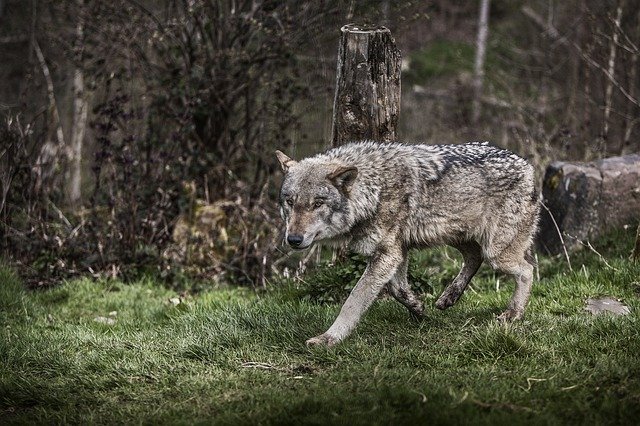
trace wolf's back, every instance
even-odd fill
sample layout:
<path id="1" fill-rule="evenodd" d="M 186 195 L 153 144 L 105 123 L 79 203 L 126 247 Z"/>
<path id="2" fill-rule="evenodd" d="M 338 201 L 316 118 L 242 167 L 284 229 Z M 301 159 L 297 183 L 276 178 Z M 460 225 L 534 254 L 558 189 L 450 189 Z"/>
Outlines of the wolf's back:
<path id="1" fill-rule="evenodd" d="M 359 179 L 354 188 L 352 201 L 358 206 L 368 206 L 360 211 L 379 212 L 389 211 L 388 216 L 405 229 L 405 240 L 411 244 L 426 245 L 446 243 L 460 239 L 470 239 L 491 244 L 496 233 L 515 234 L 523 232 L 531 236 L 535 231 L 538 214 L 538 192 L 536 188 L 533 168 L 526 160 L 511 152 L 491 145 L 485 142 L 477 142 L 455 145 L 410 145 L 391 143 L 357 142 L 336 148 L 318 156 L 324 161 L 358 167 Z"/>
<path id="2" fill-rule="evenodd" d="M 526 160 L 511 152 L 491 145 L 487 142 L 476 142 L 454 145 L 410 145 L 394 143 L 380 143 L 365 141 L 343 145 L 320 155 L 330 161 L 339 162 L 358 167 L 361 171 L 375 171 L 392 177 L 398 174 L 398 168 L 414 169 L 421 179 L 431 182 L 439 181 L 449 175 L 465 175 L 469 178 L 480 170 L 484 178 L 500 186 L 510 186 L 523 179 L 533 179 L 533 168 Z"/>

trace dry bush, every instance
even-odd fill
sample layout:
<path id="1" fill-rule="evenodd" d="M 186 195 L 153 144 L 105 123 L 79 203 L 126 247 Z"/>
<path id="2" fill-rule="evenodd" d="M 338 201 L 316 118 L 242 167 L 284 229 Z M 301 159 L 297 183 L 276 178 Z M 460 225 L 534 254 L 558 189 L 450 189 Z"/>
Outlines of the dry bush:
<path id="1" fill-rule="evenodd" d="M 94 106 L 90 120 L 93 160 L 84 208 L 74 210 L 65 208 L 63 195 L 57 189 L 65 174 L 58 170 L 51 181 L 38 190 L 32 185 L 25 187 L 9 182 L 12 169 L 2 174 L 11 197 L 26 196 L 3 211 L 2 237 L 4 254 L 27 268 L 35 283 L 53 281 L 79 272 L 130 279 L 149 273 L 158 274 L 175 283 L 185 276 L 264 286 L 278 245 L 278 215 L 273 199 L 275 167 L 272 151 L 291 147 L 290 133 L 298 124 L 294 103 L 309 96 L 307 87 L 301 84 L 299 63 L 293 53 L 303 39 L 299 34 L 313 29 L 313 19 L 332 10 L 327 4 L 311 4 L 299 9 L 293 3 L 264 1 L 216 2 L 203 0 L 170 2 L 150 12 L 136 2 L 123 1 L 110 3 L 89 1 L 90 14 L 86 14 L 86 31 L 84 68 Z M 174 239 L 176 225 L 193 222 L 193 205 L 224 206 L 224 219 L 208 232 L 185 226 L 193 235 Z M 14 155 L 8 162 L 22 165 L 25 180 L 33 180 L 34 161 Z M 73 9 L 53 3 L 51 8 L 62 16 L 74 16 Z M 45 151 L 45 136 L 31 141 L 35 154 Z M 19 217 L 28 204 L 35 214 Z M 64 46 L 65 32 L 58 33 L 57 43 Z M 13 138 L 17 132 L 12 130 L 2 137 Z M 226 241 L 219 240 L 224 229 Z"/>

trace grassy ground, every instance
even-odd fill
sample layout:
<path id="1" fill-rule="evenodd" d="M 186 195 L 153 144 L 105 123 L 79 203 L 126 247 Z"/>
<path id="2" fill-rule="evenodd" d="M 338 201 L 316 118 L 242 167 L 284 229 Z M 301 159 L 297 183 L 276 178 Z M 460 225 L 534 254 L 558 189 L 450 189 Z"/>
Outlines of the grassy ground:
<path id="1" fill-rule="evenodd" d="M 215 290 L 189 298 L 176 306 L 168 301 L 177 295 L 148 281 L 129 285 L 113 282 L 74 281 L 49 291 L 26 292 L 12 272 L 0 267 L 0 423 L 240 423 L 381 424 L 448 423 L 510 424 L 514 423 L 567 424 L 630 423 L 640 418 L 640 299 L 640 267 L 625 260 L 630 241 L 612 238 L 596 246 L 607 258 L 610 267 L 590 251 L 572 257 L 573 273 L 562 260 L 541 259 L 540 274 L 525 321 L 506 326 L 498 325 L 493 318 L 507 303 L 513 284 L 485 268 L 458 305 L 443 313 L 432 307 L 436 294 L 424 293 L 428 306 L 424 321 L 412 321 L 401 306 L 389 299 L 377 302 L 353 336 L 334 349 L 306 348 L 303 340 L 328 328 L 340 308 L 337 302 L 321 304 L 309 289 L 314 278 L 310 276 L 306 284 L 283 284 L 273 292 L 258 294 L 240 290 Z M 623 299 L 633 310 L 627 317 L 592 317 L 583 310 L 585 298 L 607 294 Z M 435 277 L 432 286 L 440 291 L 444 275 L 451 279 L 457 262 L 451 251 L 418 256 L 418 260 L 437 262 L 429 271 Z M 115 319 L 115 325 L 95 321 L 97 317 Z M 326 270 L 317 279 L 328 280 Z"/>

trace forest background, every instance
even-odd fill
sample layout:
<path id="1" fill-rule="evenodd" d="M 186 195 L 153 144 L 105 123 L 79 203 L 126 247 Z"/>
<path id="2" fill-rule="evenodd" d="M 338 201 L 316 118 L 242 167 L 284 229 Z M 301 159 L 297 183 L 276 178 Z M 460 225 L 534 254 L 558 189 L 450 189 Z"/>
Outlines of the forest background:
<path id="1" fill-rule="evenodd" d="M 402 53 L 402 104 L 398 134 L 402 142 L 448 143 L 485 140 L 514 151 L 534 162 L 540 175 L 552 160 L 587 160 L 640 151 L 639 53 L 640 9 L 638 1 L 521 1 L 491 0 L 486 53 L 480 90 L 474 70 L 480 3 L 464 1 L 384 1 L 112 0 L 0 0 L 0 142 L 0 249 L 31 286 L 46 285 L 71 276 L 115 277 L 130 280 L 151 273 L 170 285 L 181 286 L 187 279 L 265 287 L 273 273 L 299 271 L 307 259 L 290 255 L 281 245 L 280 221 L 275 199 L 280 174 L 272 153 L 279 148 L 297 159 L 329 147 L 339 28 L 349 22 L 384 24 L 390 28 Z"/>

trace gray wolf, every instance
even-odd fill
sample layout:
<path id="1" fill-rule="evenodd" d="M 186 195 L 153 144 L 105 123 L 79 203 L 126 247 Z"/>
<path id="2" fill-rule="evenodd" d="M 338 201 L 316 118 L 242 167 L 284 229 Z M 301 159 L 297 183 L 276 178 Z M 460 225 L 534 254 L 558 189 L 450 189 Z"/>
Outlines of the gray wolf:
<path id="1" fill-rule="evenodd" d="M 350 249 L 368 257 L 368 265 L 343 306 L 336 320 L 325 333 L 307 340 L 308 345 L 334 345 L 347 337 L 384 287 L 414 315 L 420 317 L 424 310 L 423 303 L 412 291 L 407 281 L 407 257 L 409 249 L 448 245 L 458 249 L 464 258 L 461 270 L 436 301 L 436 308 L 445 309 L 456 303 L 484 260 L 495 269 L 511 275 L 515 280 L 515 290 L 506 310 L 497 318 L 503 322 L 522 318 L 530 294 L 534 265 L 531 253 L 539 215 L 539 198 L 532 165 L 514 153 L 480 142 L 455 145 L 411 145 L 363 141 L 344 145 L 297 162 L 279 151 L 275 151 L 284 175 L 279 197 L 280 210 L 285 223 L 285 241 L 295 249 L 305 249 L 318 242 L 348 244 Z"/>

